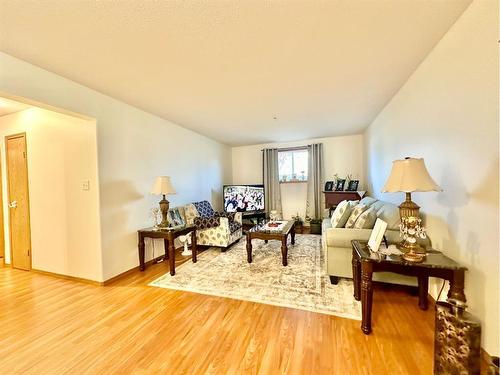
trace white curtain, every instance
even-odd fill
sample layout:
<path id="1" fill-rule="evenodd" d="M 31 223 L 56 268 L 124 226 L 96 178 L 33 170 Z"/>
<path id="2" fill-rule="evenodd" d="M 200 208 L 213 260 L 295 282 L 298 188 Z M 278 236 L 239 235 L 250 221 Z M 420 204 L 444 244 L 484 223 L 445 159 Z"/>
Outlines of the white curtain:
<path id="1" fill-rule="evenodd" d="M 322 191 L 323 187 L 323 147 L 321 143 L 317 144 L 308 145 L 308 150 L 309 154 L 307 196 L 306 215 L 314 219 L 321 219 L 323 215 L 323 195 Z"/>
<path id="2" fill-rule="evenodd" d="M 278 149 L 263 149 L 263 177 L 265 193 L 265 207 L 267 214 L 272 210 L 278 211 L 280 217 L 282 213 L 281 196 L 279 179 L 278 158 Z"/>

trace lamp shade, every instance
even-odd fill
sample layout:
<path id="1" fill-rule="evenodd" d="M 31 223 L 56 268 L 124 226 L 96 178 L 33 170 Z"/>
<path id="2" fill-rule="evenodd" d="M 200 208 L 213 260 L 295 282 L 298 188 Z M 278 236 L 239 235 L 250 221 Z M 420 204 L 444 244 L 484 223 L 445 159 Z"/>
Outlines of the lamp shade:
<path id="1" fill-rule="evenodd" d="M 165 176 L 160 176 L 155 179 L 155 180 L 154 184 L 151 190 L 151 194 L 162 195 L 172 194 L 176 194 L 176 192 L 171 183 L 170 178 L 171 177 Z"/>
<path id="2" fill-rule="evenodd" d="M 434 181 L 429 174 L 422 158 L 406 158 L 402 160 L 395 160 L 389 177 L 384 187 L 383 187 L 382 192 L 405 192 L 409 193 L 414 192 L 439 191 L 442 190 Z"/>

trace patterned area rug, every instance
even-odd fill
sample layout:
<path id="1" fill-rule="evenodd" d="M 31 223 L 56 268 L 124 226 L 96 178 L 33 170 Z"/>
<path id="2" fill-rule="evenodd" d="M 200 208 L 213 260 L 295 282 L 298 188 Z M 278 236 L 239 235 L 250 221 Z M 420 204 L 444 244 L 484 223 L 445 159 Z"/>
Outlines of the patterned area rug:
<path id="1" fill-rule="evenodd" d="M 287 268 L 281 265 L 281 243 L 277 241 L 269 241 L 267 245 L 263 240 L 253 240 L 253 263 L 247 264 L 246 241 L 244 237 L 224 253 L 215 248 L 208 249 L 199 255 L 197 263 L 187 262 L 176 268 L 176 275 L 172 277 L 168 273 L 148 285 L 152 286 L 192 292 L 305 310 L 361 320 L 361 306 L 353 297 L 353 288 L 352 281 L 343 279 L 336 285 L 332 286 L 326 273 L 320 235 L 296 235 L 296 245 L 289 244 Z"/>

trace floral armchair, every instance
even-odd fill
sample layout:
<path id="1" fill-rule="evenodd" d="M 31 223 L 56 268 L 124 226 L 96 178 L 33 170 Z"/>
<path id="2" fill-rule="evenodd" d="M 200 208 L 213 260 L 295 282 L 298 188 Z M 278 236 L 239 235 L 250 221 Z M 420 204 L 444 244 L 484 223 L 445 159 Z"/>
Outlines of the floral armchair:
<path id="1" fill-rule="evenodd" d="M 215 212 L 208 201 L 202 201 L 189 204 L 184 207 L 185 217 L 187 224 L 194 224 L 197 228 L 197 245 L 213 246 L 226 248 L 238 240 L 243 236 L 242 225 L 242 213 L 236 213 Z"/>

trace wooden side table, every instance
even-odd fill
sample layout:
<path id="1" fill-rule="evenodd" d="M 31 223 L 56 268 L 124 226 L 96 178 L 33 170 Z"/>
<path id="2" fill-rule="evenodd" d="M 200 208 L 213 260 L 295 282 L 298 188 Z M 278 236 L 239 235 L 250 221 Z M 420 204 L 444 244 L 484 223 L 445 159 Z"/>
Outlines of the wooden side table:
<path id="1" fill-rule="evenodd" d="M 366 241 L 352 240 L 352 263 L 354 287 L 354 298 L 362 303 L 362 320 L 361 329 L 366 334 L 371 333 L 371 320 L 373 293 L 372 276 L 374 272 L 391 272 L 418 277 L 419 301 L 419 306 L 422 310 L 426 310 L 428 306 L 428 281 L 429 277 L 441 278 L 449 281 L 450 287 L 447 298 L 466 302 L 464 291 L 464 281 L 466 268 L 460 265 L 440 252 L 432 249 L 427 249 L 426 259 L 420 263 L 414 263 L 404 260 L 401 255 L 385 255 L 378 252 L 373 252 L 368 249 Z"/>
<path id="2" fill-rule="evenodd" d="M 176 238 L 182 235 L 185 235 L 191 232 L 192 246 L 192 260 L 195 264 L 197 261 L 196 226 L 185 226 L 185 227 L 174 229 L 168 229 L 156 230 L 153 228 L 142 229 L 138 231 L 138 252 L 141 272 L 145 270 L 145 238 L 163 238 L 165 247 L 165 259 L 169 259 L 170 273 L 173 277 L 175 274 L 175 247 L 174 242 Z"/>

